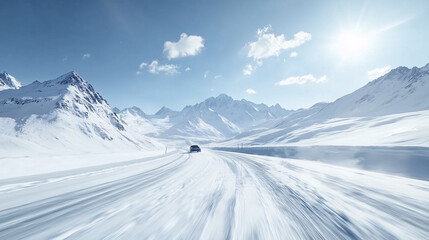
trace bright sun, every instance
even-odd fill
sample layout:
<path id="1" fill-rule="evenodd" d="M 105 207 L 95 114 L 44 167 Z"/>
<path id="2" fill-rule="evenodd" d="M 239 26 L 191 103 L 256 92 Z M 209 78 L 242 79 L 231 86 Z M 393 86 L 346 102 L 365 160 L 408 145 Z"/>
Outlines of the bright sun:
<path id="1" fill-rule="evenodd" d="M 364 54 L 368 47 L 369 43 L 369 38 L 366 36 L 358 32 L 352 31 L 348 32 L 345 32 L 339 36 L 337 43 L 337 48 L 338 52 L 342 57 L 347 58 L 351 58 L 358 57 Z"/>

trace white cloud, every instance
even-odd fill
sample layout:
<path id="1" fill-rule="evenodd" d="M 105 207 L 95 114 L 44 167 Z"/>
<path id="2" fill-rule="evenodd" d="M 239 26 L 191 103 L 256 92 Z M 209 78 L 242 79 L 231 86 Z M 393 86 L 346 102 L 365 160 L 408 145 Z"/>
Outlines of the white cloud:
<path id="1" fill-rule="evenodd" d="M 290 57 L 297 57 L 298 55 L 299 54 L 295 51 L 294 51 L 290 53 Z"/>
<path id="2" fill-rule="evenodd" d="M 186 67 L 185 71 L 190 71 L 192 69 L 190 67 Z"/>
<path id="3" fill-rule="evenodd" d="M 148 67 L 148 71 L 153 74 L 164 73 L 168 75 L 171 75 L 179 73 L 178 70 L 179 66 L 171 64 L 159 65 L 158 61 L 157 60 L 153 60 L 147 67 Z"/>
<path id="4" fill-rule="evenodd" d="M 246 91 L 247 94 L 256 94 L 256 91 L 250 88 L 249 87 Z"/>
<path id="5" fill-rule="evenodd" d="M 189 56 L 193 56 L 197 55 L 201 51 L 204 46 L 204 39 L 200 36 L 190 35 L 189 37 L 186 33 L 182 33 L 178 42 L 174 42 L 166 41 L 164 44 L 164 48 L 163 53 L 164 51 L 167 55 L 168 60 L 176 58 Z"/>
<path id="6" fill-rule="evenodd" d="M 373 80 L 378 78 L 384 75 L 389 72 L 392 68 L 390 65 L 389 65 L 382 67 L 373 69 L 367 72 L 369 79 Z"/>
<path id="7" fill-rule="evenodd" d="M 147 67 L 147 63 L 146 62 L 142 62 L 139 66 L 139 69 L 143 69 L 146 65 Z"/>
<path id="8" fill-rule="evenodd" d="M 207 78 L 208 76 L 208 72 L 207 70 L 204 74 L 204 78 Z"/>
<path id="9" fill-rule="evenodd" d="M 85 53 L 84 55 L 83 53 L 82 59 L 88 59 L 92 56 L 91 55 L 90 53 Z"/>
<path id="10" fill-rule="evenodd" d="M 214 76 L 214 79 L 217 79 L 222 78 L 222 75 L 218 75 Z"/>
<path id="11" fill-rule="evenodd" d="M 253 70 L 254 70 L 252 65 L 251 64 L 247 64 L 244 68 L 242 72 L 244 73 L 242 74 L 248 76 L 252 74 Z"/>
<path id="12" fill-rule="evenodd" d="M 312 82 L 318 83 L 322 83 L 327 81 L 328 80 L 326 75 L 324 75 L 315 81 Z"/>
<path id="13" fill-rule="evenodd" d="M 146 67 L 147 67 L 148 71 L 149 72 L 153 74 L 164 73 L 168 75 L 173 75 L 178 73 L 179 66 L 171 64 L 160 65 L 158 61 L 159 60 L 154 60 L 149 64 L 143 61 L 139 66 L 140 71 L 136 71 L 136 75 L 140 75 L 144 72 L 140 70 L 143 69 Z"/>
<path id="14" fill-rule="evenodd" d="M 258 60 L 257 62 L 256 60 L 256 63 L 252 65 L 253 64 L 247 64 L 242 71 L 243 75 L 248 76 L 250 76 L 253 72 L 255 70 L 263 64 L 262 61 Z"/>
<path id="15" fill-rule="evenodd" d="M 296 84 L 302 85 L 308 82 L 320 83 L 328 81 L 327 80 L 327 76 L 325 75 L 319 78 L 315 78 L 312 74 L 308 74 L 308 75 L 299 76 L 295 76 L 289 77 L 283 80 L 276 83 L 276 85 L 281 85 L 279 86 Z"/>
<path id="16" fill-rule="evenodd" d="M 257 31 L 258 40 L 254 42 L 250 42 L 249 45 L 250 48 L 248 53 L 248 57 L 252 57 L 253 59 L 258 60 L 274 56 L 278 56 L 283 50 L 295 48 L 303 44 L 311 39 L 311 34 L 306 32 L 301 31 L 295 34 L 293 39 L 285 40 L 285 36 L 283 34 L 276 36 L 272 33 L 268 33 L 271 29 L 270 25 L 258 30 Z"/>

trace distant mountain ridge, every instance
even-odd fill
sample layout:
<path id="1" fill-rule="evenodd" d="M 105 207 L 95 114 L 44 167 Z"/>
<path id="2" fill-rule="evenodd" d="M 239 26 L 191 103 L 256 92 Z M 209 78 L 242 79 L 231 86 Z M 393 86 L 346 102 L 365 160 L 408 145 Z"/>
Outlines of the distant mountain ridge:
<path id="1" fill-rule="evenodd" d="M 0 74 L 1 86 L 6 86 L 0 94 L 0 147 L 5 148 L 48 150 L 61 149 L 68 151 L 91 151 L 95 148 L 102 150 L 116 151 L 120 149 L 158 149 L 163 147 L 158 141 L 168 141 L 184 140 L 189 143 L 199 143 L 229 140 L 225 144 L 245 143 L 250 144 L 295 144 L 354 143 L 354 139 L 347 134 L 364 137 L 363 132 L 378 129 L 387 137 L 382 141 L 397 144 L 429 144 L 429 64 L 420 68 L 399 67 L 379 78 L 370 82 L 361 88 L 330 103 L 318 103 L 307 109 L 301 109 L 293 111 L 284 109 L 279 105 L 269 106 L 244 100 L 236 100 L 225 94 L 209 98 L 199 103 L 186 106 L 180 111 L 175 111 L 163 106 L 154 116 L 147 114 L 136 106 L 120 110 L 116 108 L 112 109 L 105 99 L 86 81 L 73 71 L 52 80 L 41 82 L 36 81 L 23 87 L 11 74 Z M 373 139 L 377 139 L 378 133 L 372 132 Z"/>
<path id="2" fill-rule="evenodd" d="M 268 120 L 287 115 L 291 112 L 282 108 L 279 104 L 269 107 L 264 104 L 256 104 L 246 100 L 236 100 L 225 94 L 220 94 L 219 96 L 209 98 L 200 103 L 186 106 L 180 111 L 175 111 L 163 106 L 155 115 L 138 114 L 143 118 L 147 119 L 146 123 L 154 122 L 153 127 L 158 129 L 156 136 L 164 138 L 204 138 L 212 140 L 221 139 L 235 135 L 250 128 Z M 128 122 L 132 119 L 129 114 L 136 116 L 133 112 L 144 112 L 139 109 L 126 108 L 120 112 L 121 118 Z M 160 126 L 160 119 L 165 119 L 164 121 Z M 161 131 L 161 125 L 165 128 Z M 137 120 L 142 123 L 141 119 Z"/>

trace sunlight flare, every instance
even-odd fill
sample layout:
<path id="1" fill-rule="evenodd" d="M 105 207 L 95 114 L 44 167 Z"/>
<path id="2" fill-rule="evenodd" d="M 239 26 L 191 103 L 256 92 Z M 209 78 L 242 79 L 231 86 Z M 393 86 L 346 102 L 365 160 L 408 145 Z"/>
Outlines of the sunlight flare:
<path id="1" fill-rule="evenodd" d="M 336 47 L 338 54 L 342 56 L 344 58 L 355 58 L 363 55 L 366 53 L 370 43 L 370 39 L 369 36 L 356 31 L 349 31 L 341 34 L 338 38 L 336 43 Z"/>

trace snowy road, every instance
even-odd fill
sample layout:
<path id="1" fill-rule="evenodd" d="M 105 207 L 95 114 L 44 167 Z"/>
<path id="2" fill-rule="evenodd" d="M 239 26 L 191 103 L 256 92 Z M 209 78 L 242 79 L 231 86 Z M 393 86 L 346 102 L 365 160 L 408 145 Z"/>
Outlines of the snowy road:
<path id="1" fill-rule="evenodd" d="M 327 165 L 322 163 L 206 150 L 202 153 L 190 154 L 178 151 L 162 157 L 129 162 L 121 166 L 112 166 L 60 175 L 56 174 L 44 175 L 37 179 L 18 179 L 13 182 L 0 181 L 0 239 L 195 239 L 429 239 L 429 182 Z"/>

